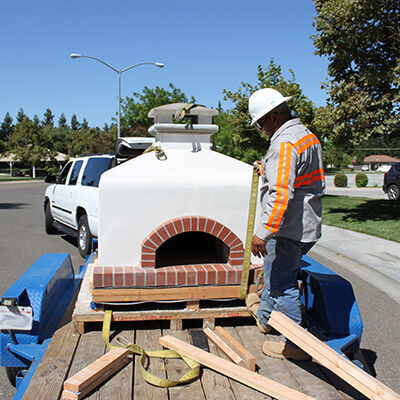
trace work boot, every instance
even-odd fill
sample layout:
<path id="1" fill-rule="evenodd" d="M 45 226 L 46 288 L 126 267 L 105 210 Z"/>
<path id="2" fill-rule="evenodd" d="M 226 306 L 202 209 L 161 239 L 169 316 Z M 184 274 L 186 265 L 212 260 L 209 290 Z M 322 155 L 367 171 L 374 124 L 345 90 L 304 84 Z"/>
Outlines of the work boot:
<path id="1" fill-rule="evenodd" d="M 283 339 L 276 341 L 266 340 L 262 346 L 262 352 L 266 355 L 274 358 L 285 359 L 292 359 L 298 361 L 307 361 L 311 359 L 309 355 L 301 349 L 297 347 L 291 345 L 287 343 Z"/>
<path id="2" fill-rule="evenodd" d="M 261 300 L 257 294 L 255 293 L 251 293 L 246 296 L 245 302 L 248 309 L 250 313 L 254 318 L 256 322 L 258 328 L 261 333 L 266 334 L 270 332 L 272 328 L 268 326 L 269 327 L 264 327 L 259 320 L 257 314 L 257 310 L 259 309 Z"/>

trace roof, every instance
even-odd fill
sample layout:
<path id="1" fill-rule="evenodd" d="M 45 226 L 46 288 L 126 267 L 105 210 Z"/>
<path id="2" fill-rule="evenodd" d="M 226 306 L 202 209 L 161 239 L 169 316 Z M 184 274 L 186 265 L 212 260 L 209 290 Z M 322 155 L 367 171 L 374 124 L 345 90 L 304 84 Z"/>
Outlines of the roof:
<path id="1" fill-rule="evenodd" d="M 387 155 L 371 155 L 364 158 L 364 163 L 373 163 L 377 162 L 382 163 L 391 163 L 400 162 L 400 159 L 397 159 Z"/>

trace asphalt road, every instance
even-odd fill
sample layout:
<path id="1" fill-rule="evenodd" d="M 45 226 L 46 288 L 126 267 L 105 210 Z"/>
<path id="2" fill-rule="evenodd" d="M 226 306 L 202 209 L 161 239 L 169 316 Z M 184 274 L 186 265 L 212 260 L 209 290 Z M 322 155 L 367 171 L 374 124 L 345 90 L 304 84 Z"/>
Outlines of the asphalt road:
<path id="1" fill-rule="evenodd" d="M 0 245 L 1 265 L 0 294 L 4 293 L 12 283 L 44 253 L 58 253 L 69 252 L 76 272 L 83 261 L 79 254 L 74 241 L 63 235 L 47 236 L 44 230 L 43 197 L 46 185 L 41 182 L 31 182 L 29 183 L 0 183 L 0 224 L 2 231 Z M 400 393 L 400 347 L 399 343 L 400 319 L 400 305 L 369 282 L 384 278 L 374 271 L 366 271 L 365 267 L 355 262 L 344 258 L 330 251 L 316 247 L 310 255 L 317 260 L 349 280 L 353 286 L 364 324 L 364 331 L 361 346 L 368 362 L 372 373 L 376 374 L 378 379 L 396 391 Z M 15 392 L 14 388 L 9 384 L 3 368 L 0 368 L 0 400 L 11 400 Z M 358 188 L 355 193 L 350 195 L 358 195 Z M 378 193 L 377 187 L 374 193 Z"/>

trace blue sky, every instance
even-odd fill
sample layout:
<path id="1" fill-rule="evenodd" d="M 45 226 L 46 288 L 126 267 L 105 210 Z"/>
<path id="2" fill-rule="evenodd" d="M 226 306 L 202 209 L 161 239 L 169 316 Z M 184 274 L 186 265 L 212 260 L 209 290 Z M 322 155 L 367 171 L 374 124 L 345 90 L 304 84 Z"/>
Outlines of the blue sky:
<path id="1" fill-rule="evenodd" d="M 223 101 L 223 89 L 236 91 L 242 82 L 257 83 L 257 65 L 266 66 L 271 58 L 281 67 L 285 77 L 290 78 L 289 68 L 293 70 L 304 94 L 318 106 L 325 105 L 326 94 L 321 88 L 321 82 L 327 78 L 327 59 L 315 55 L 311 35 L 315 33 L 312 25 L 315 8 L 312 0 L 144 0 L 95 0 L 41 1 L 23 0 L 13 1 L 1 0 L 0 46 L 2 51 L 0 63 L 0 123 L 8 111 L 14 120 L 20 108 L 32 119 L 36 113 L 41 120 L 48 107 L 55 115 L 56 126 L 62 112 L 69 122 L 74 113 L 81 122 L 85 117 L 91 126 L 103 127 L 105 122 L 110 124 L 117 111 L 118 77 L 116 73 L 95 60 L 69 58 L 72 52 L 98 57 L 117 69 L 123 69 L 140 62 L 163 62 L 166 68 L 160 69 L 150 65 L 136 67 L 122 74 L 122 98 L 143 90 L 144 86 L 168 88 L 170 81 L 189 97 L 194 96 L 198 104 L 216 108 L 220 100 L 224 109 L 228 109 L 233 105 Z"/>

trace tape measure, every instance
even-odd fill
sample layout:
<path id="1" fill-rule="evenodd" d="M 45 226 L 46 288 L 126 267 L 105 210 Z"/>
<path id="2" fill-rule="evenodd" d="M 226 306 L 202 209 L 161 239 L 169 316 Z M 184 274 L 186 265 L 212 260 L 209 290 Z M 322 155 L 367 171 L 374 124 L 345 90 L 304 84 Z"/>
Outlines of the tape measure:
<path id="1" fill-rule="evenodd" d="M 116 347 L 126 348 L 132 354 L 140 355 L 139 365 L 140 365 L 142 375 L 145 381 L 155 386 L 164 387 L 166 388 L 188 383 L 198 378 L 200 371 L 200 364 L 195 361 L 172 350 L 166 350 L 146 352 L 140 345 L 130 343 L 126 338 L 119 336 L 115 339 L 121 346 L 112 345 L 109 340 L 110 334 L 110 327 L 112 319 L 112 310 L 106 310 L 103 323 L 102 336 L 109 350 Z M 178 380 L 172 380 L 158 377 L 148 372 L 145 367 L 148 358 L 162 358 L 177 359 L 181 358 L 191 369 Z"/>
<path id="2" fill-rule="evenodd" d="M 243 263 L 242 275 L 240 293 L 239 299 L 244 300 L 246 296 L 248 291 L 248 287 L 249 271 L 251 259 L 251 245 L 253 236 L 255 221 L 255 215 L 257 198 L 258 184 L 259 176 L 255 167 L 253 171 L 252 181 L 250 202 L 248 220 L 246 240 L 245 247 Z"/>

